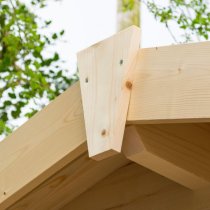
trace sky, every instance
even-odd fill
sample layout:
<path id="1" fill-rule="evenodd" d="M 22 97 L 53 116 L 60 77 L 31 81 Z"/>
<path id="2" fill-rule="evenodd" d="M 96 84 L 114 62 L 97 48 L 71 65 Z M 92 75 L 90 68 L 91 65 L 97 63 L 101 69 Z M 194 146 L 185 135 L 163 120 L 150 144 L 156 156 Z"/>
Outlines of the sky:
<path id="1" fill-rule="evenodd" d="M 65 40 L 59 43 L 56 48 L 66 62 L 66 66 L 70 71 L 74 71 L 76 67 L 76 53 L 79 51 L 116 33 L 117 11 L 117 0 L 67 0 L 55 1 L 51 0 L 47 7 L 37 13 L 44 19 L 49 19 L 53 21 L 53 23 L 50 30 L 53 31 L 65 30 L 65 36 L 62 38 Z M 146 7 L 142 4 L 141 9 L 141 27 L 142 31 L 141 38 L 141 47 L 152 47 L 157 46 L 168 45 L 173 44 L 173 40 L 169 33 L 163 24 L 158 23 L 154 18 L 152 14 L 149 13 Z M 167 3 L 167 0 L 162 0 L 160 4 Z"/>

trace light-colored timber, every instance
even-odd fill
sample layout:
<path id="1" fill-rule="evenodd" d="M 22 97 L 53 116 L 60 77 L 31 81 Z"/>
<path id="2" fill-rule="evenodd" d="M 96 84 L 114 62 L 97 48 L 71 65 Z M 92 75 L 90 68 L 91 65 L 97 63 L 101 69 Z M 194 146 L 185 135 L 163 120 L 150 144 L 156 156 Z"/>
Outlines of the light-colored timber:
<path id="1" fill-rule="evenodd" d="M 7 139 L 0 143 L 0 208 L 1 210 L 5 209 L 25 195 L 67 164 L 71 163 L 75 159 L 77 158 L 86 151 L 86 139 L 81 100 L 79 84 L 75 84 L 55 100 L 16 131 L 10 135 Z"/>
<path id="2" fill-rule="evenodd" d="M 99 162 L 93 160 L 88 157 L 88 151 L 87 151 L 75 160 L 71 162 L 57 173 L 48 179 L 24 197 L 9 208 L 7 209 L 9 210 L 59 210 L 81 194 L 89 189 L 102 180 L 108 175 L 120 168 L 128 164 L 129 162 L 126 158 L 121 155 L 117 155 L 108 159 Z"/>
<path id="3" fill-rule="evenodd" d="M 129 126 L 126 129 L 124 138 L 123 151 L 127 158 L 156 172 L 190 189 L 194 190 L 210 186 L 210 124 L 169 124 L 149 125 Z"/>
<path id="4" fill-rule="evenodd" d="M 99 160 L 108 157 L 121 151 L 123 136 L 126 120 L 128 107 L 132 88 L 134 69 L 136 61 L 136 56 L 139 48 L 140 38 L 140 29 L 134 26 L 132 26 L 109 38 L 86 49 L 78 54 L 78 63 L 80 78 L 81 89 L 83 105 L 88 148 L 90 157 Z"/>
<path id="5" fill-rule="evenodd" d="M 205 210 L 210 209 L 210 188 L 208 184 L 210 180 L 210 87 L 210 42 L 145 49 L 138 49 L 136 65 L 131 70 L 135 73 L 131 77 L 135 81 L 126 83 L 128 90 L 126 94 L 122 91 L 126 96 L 122 104 L 124 108 L 118 107 L 113 110 L 126 115 L 119 115 L 119 123 L 116 127 L 117 136 L 124 134 L 117 129 L 125 125 L 125 119 L 127 114 L 127 125 L 136 126 L 141 145 L 136 147 L 129 142 L 126 149 L 131 148 L 131 153 L 126 153 L 128 158 L 151 169 L 151 171 L 119 155 L 97 162 L 87 157 L 86 134 L 83 110 L 79 83 L 72 86 L 48 106 L 11 135 L 4 141 L 0 143 L 0 210 L 41 210 L 50 209 L 55 210 L 62 209 L 129 210 Z M 103 70 L 110 66 L 109 62 L 98 60 L 103 53 L 98 53 L 97 62 L 103 64 Z M 146 159 L 137 158 L 140 153 L 140 147 L 147 155 Z M 119 42 L 130 40 L 128 36 L 125 40 L 112 40 L 120 49 Z M 94 46 L 99 50 L 102 46 L 106 48 L 103 41 Z M 129 56 L 124 60 L 119 63 L 124 65 L 130 62 Z M 125 54 L 115 53 L 113 61 L 119 60 L 119 56 Z M 108 133 L 105 127 L 101 132 L 105 137 Z M 130 103 L 127 96 L 131 93 Z M 125 81 L 131 76 L 125 75 Z M 136 140 L 130 137 L 131 141 Z M 128 49 L 123 49 L 128 53 Z M 109 91 L 109 86 L 105 87 Z M 105 153 L 105 157 L 110 155 Z M 117 82 L 122 81 L 118 78 Z M 88 83 L 92 81 L 88 79 Z M 125 109 L 125 113 L 121 110 Z"/>
<path id="6" fill-rule="evenodd" d="M 116 156 L 97 162 L 88 158 L 87 152 L 73 162 L 68 165 L 58 173 L 36 188 L 25 197 L 7 210 L 32 210 L 36 209 L 43 210 L 48 209 L 57 210 L 61 209 L 66 210 L 72 209 L 77 210 L 83 209 L 88 210 L 105 210 L 109 209 L 120 210 L 151 210 L 155 209 L 162 210 L 205 210 L 209 209 L 210 203 L 209 197 L 210 195 L 210 188 L 194 191 L 194 192 L 137 164 L 128 162 L 120 156 Z M 104 175 L 105 178 L 99 182 L 96 179 L 110 168 L 112 164 L 113 172 L 106 177 L 107 174 Z"/>
<path id="7" fill-rule="evenodd" d="M 151 171 L 132 163 L 117 170 L 99 183 L 79 196 L 63 208 L 62 210 L 67 210 L 71 209 L 75 210 L 79 210 L 83 209 L 88 210 L 151 210 L 206 210 L 210 209 L 210 188 L 205 189 L 194 192 Z"/>
<path id="8" fill-rule="evenodd" d="M 86 192 L 85 192 L 71 202 L 62 209 L 65 210 L 71 210 L 69 209 L 78 210 L 84 209 L 87 210 L 155 210 L 192 210 L 193 192 L 169 180 L 134 163 L 132 163 L 123 167 L 119 169 Z"/>
<path id="9" fill-rule="evenodd" d="M 154 48 L 140 49 L 138 55 L 137 63 L 135 71 L 135 76 L 128 113 L 127 122 L 131 124 L 136 123 L 144 124 L 145 123 L 163 123 L 186 122 L 210 122 L 210 61 L 209 57 L 210 47 L 210 42 L 199 42 L 201 43 L 185 44 Z"/>

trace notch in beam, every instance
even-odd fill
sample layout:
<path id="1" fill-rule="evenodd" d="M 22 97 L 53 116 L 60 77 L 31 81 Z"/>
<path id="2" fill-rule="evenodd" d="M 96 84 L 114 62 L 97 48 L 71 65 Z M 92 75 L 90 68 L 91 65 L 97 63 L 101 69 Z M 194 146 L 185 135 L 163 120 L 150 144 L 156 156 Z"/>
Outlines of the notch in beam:
<path id="1" fill-rule="evenodd" d="M 140 39 L 140 30 L 138 27 L 132 26 L 103 41 L 100 42 L 78 53 L 78 63 L 81 89 L 87 139 L 89 156 L 97 160 L 103 159 L 121 151 L 122 143 L 128 108 L 132 86 L 137 53 L 139 49 Z"/>

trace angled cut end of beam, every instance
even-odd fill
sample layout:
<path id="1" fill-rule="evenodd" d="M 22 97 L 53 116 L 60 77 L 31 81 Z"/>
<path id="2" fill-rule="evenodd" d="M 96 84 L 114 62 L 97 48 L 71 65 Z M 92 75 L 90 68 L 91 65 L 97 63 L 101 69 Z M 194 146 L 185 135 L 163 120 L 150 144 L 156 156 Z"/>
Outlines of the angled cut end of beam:
<path id="1" fill-rule="evenodd" d="M 167 152 L 171 153 L 173 157 L 173 154 L 169 151 L 177 150 L 176 153 L 177 157 L 181 156 L 182 150 L 178 151 L 178 147 L 175 147 L 175 145 L 170 143 L 171 139 L 166 139 L 169 141 L 165 145 L 151 144 L 151 141 L 148 139 L 152 137 L 146 133 L 149 131 L 145 128 L 139 130 L 134 126 L 129 126 L 125 129 L 125 133 L 123 145 L 123 152 L 127 158 L 145 167 L 182 185 L 190 189 L 194 190 L 205 187 L 210 186 L 208 181 L 201 176 L 202 172 L 202 168 L 199 172 L 199 167 L 196 162 L 194 168 L 196 172 L 197 170 L 197 174 L 191 171 L 187 168 L 181 167 L 178 158 L 176 163 L 171 161 L 170 155 L 167 154 Z M 158 138 L 162 138 L 157 134 L 157 128 L 154 132 L 156 133 L 156 139 L 152 139 L 158 143 Z M 195 154 L 187 154 L 191 159 L 191 155 L 195 157 Z M 183 159 L 183 163 L 187 161 Z M 158 151 L 155 154 L 154 150 Z M 166 154 L 162 156 L 161 153 Z M 150 129 L 149 132 L 153 132 Z M 142 131 L 142 136 L 140 135 Z"/>
<path id="2" fill-rule="evenodd" d="M 132 26 L 125 30 L 120 32 L 112 37 L 98 43 L 78 53 L 78 63 L 80 78 L 81 89 L 83 105 L 87 139 L 89 156 L 97 160 L 103 159 L 121 151 L 122 142 L 130 97 L 130 94 L 132 87 L 134 68 L 136 61 L 136 57 L 139 49 L 140 37 L 140 29 L 134 26 Z"/>

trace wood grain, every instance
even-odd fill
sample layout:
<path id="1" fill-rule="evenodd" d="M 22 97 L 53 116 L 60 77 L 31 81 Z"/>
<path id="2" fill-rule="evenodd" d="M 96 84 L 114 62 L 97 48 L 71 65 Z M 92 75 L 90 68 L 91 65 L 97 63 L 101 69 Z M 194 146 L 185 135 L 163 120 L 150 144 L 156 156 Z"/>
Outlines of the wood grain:
<path id="1" fill-rule="evenodd" d="M 86 139 L 84 123 L 79 84 L 77 83 L 60 96 L 11 135 L 4 141 L 0 143 L 0 209 L 5 209 L 12 204 L 25 195 L 41 183 L 63 167 L 68 164 L 87 150 L 86 145 Z"/>
<path id="2" fill-rule="evenodd" d="M 117 155 L 99 162 L 93 160 L 88 157 L 88 152 L 85 153 L 69 164 L 57 173 L 48 179 L 12 206 L 7 210 L 46 210 L 48 209 L 53 210 L 57 210 L 61 209 L 71 201 L 82 193 L 86 191 L 110 174 L 116 170 L 124 166 L 129 162 L 126 158 L 121 155 Z"/>
<path id="3" fill-rule="evenodd" d="M 88 210 L 159 210 L 210 210 L 210 188 L 199 190 L 194 192 L 151 171 L 132 163 L 120 168 L 99 183 L 76 198 L 61 210 L 67 210 L 71 209 L 75 210 L 79 210 L 83 209 Z"/>
<path id="4" fill-rule="evenodd" d="M 210 58 L 210 42 L 200 42 L 202 43 L 186 44 L 163 47 L 144 49 L 140 49 L 138 55 L 137 63 L 135 71 L 135 78 L 131 95 L 131 99 L 127 119 L 127 123 L 131 124 L 136 123 L 156 123 L 191 122 L 210 122 Z"/>
<path id="5" fill-rule="evenodd" d="M 89 155 L 93 158 L 97 160 L 103 159 L 121 151 L 122 142 L 130 96 L 130 93 L 132 89 L 133 73 L 136 60 L 135 58 L 139 48 L 140 36 L 140 32 L 139 28 L 132 26 L 118 33 L 112 37 L 98 43 L 78 53 L 78 63 L 80 78 L 82 96 L 86 129 Z"/>
<path id="6" fill-rule="evenodd" d="M 130 126 L 126 128 L 123 146 L 123 151 L 127 158 L 156 172 L 184 186 L 194 190 L 210 186 L 210 135 L 210 124 L 161 124 L 159 125 L 146 125 Z"/>
<path id="7" fill-rule="evenodd" d="M 167 179 L 144 168 L 133 163 L 119 169 L 99 183 L 75 199 L 63 208 L 62 210 L 67 210 L 71 209 L 75 210 L 79 210 L 83 209 L 88 210 L 157 210 L 193 210 L 193 192 Z M 198 209 L 201 210 L 208 210 L 203 208 Z"/>
<path id="8" fill-rule="evenodd" d="M 72 205 L 76 209 L 86 201 L 96 198 L 95 203 L 85 203 L 87 209 L 100 209 L 99 205 L 103 204 L 105 209 L 161 209 L 205 210 L 210 209 L 209 197 L 210 193 L 209 189 L 189 193 L 186 189 L 152 172 L 145 172 L 145 177 L 140 171 L 146 171 L 142 167 L 135 165 L 134 169 L 128 168 L 123 172 L 117 171 L 99 186 L 95 192 L 90 190 L 67 205 L 66 203 L 88 189 L 94 184 L 119 167 L 124 161 L 97 164 L 87 159 L 80 159 L 87 150 L 85 129 L 79 83 L 69 89 L 0 144 L 0 209 L 17 208 L 28 209 L 28 205 L 32 209 L 39 209 L 38 200 L 42 203 L 45 209 L 60 208 L 66 205 L 65 209 Z M 123 94 L 128 96 L 132 86 L 132 91 L 127 120 L 127 124 L 144 123 L 152 125 L 142 125 L 138 127 L 139 133 L 143 139 L 147 139 L 144 144 L 147 151 L 191 173 L 203 180 L 210 181 L 210 148 L 209 142 L 210 132 L 209 123 L 197 123 L 201 122 L 210 122 L 210 61 L 209 57 L 210 47 L 210 42 L 139 50 L 133 84 L 125 82 L 130 76 L 118 81 L 109 81 L 104 73 L 104 81 L 108 81 L 103 87 L 104 92 L 114 92 L 119 97 L 119 89 L 111 90 L 112 83 L 123 81 Z M 125 121 L 123 114 L 127 113 L 125 100 L 121 106 L 116 106 L 108 116 L 112 116 L 104 123 L 98 123 L 96 127 L 91 128 L 107 139 L 107 134 L 116 133 L 117 139 L 123 132 Z M 125 48 L 121 48 L 119 44 L 130 38 L 115 40 L 120 53 L 109 54 L 117 63 L 113 63 L 114 69 L 119 70 L 121 65 L 123 71 L 130 63 L 128 58 L 124 58 L 124 52 L 130 52 Z M 109 140 L 99 144 L 112 153 L 112 148 L 121 148 L 120 144 L 111 144 Z M 101 107 L 99 113 L 109 113 L 110 108 L 102 99 L 99 103 Z M 98 67 L 102 65 L 102 71 L 110 70 L 111 62 L 104 59 Z M 68 178 L 60 181 L 59 174 L 64 176 L 68 173 Z M 174 123 L 180 121 L 184 124 L 174 124 L 162 125 L 158 123 Z M 77 180 L 77 172 L 70 174 L 76 167 L 80 175 Z M 92 47 L 99 50 L 104 46 L 99 44 Z M 97 61 L 104 53 L 95 54 Z M 108 44 L 105 48 L 106 54 L 110 53 Z M 109 189 L 102 184 L 110 182 Z M 108 125 L 115 125 L 110 132 Z M 119 183 L 119 188 L 115 189 L 115 183 Z M 52 190 L 51 186 L 56 186 L 56 190 Z M 108 199 L 103 201 L 104 195 Z M 94 63 L 89 66 L 98 66 Z M 131 184 L 132 179 L 137 180 Z M 88 83 L 92 82 L 88 77 Z M 89 103 L 95 103 L 89 99 Z M 49 197 L 43 197 L 49 193 Z M 72 194 L 68 199 L 68 193 Z M 38 201 L 32 205 L 34 200 Z M 115 112 L 120 114 L 115 116 Z M 94 176 L 98 176 L 95 181 Z"/>

